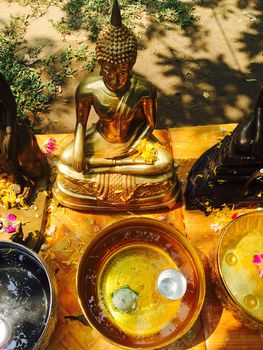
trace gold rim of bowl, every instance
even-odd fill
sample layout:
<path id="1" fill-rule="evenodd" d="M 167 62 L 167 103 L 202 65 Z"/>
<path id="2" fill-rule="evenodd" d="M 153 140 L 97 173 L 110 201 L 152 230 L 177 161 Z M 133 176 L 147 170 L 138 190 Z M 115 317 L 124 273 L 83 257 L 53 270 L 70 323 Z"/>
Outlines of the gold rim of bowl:
<path id="1" fill-rule="evenodd" d="M 216 261 L 220 280 L 228 296 L 229 296 L 236 307 L 241 309 L 244 313 L 247 316 L 257 323 L 263 326 L 263 321 L 262 321 L 255 316 L 245 307 L 236 299 L 228 285 L 223 273 L 222 268 L 222 266 L 220 258 L 220 250 L 222 246 L 222 244 L 225 238 L 229 231 L 229 228 L 234 225 L 239 221 L 246 217 L 252 216 L 255 215 L 259 215 L 263 217 L 263 209 L 259 209 L 257 210 L 251 211 L 251 212 L 239 215 L 238 217 L 234 219 L 230 222 L 224 227 L 221 235 L 218 242 L 216 252 Z"/>
<path id="2" fill-rule="evenodd" d="M 107 341 L 111 343 L 126 349 L 135 348 L 155 349 L 161 347 L 166 346 L 174 342 L 183 336 L 194 324 L 200 313 L 204 300 L 206 288 L 204 268 L 200 258 L 195 249 L 187 239 L 175 228 L 167 224 L 154 219 L 146 218 L 136 217 L 117 222 L 103 229 L 98 236 L 96 236 L 87 248 L 82 256 L 77 273 L 77 287 L 79 303 L 86 318 L 92 327 L 94 329 L 100 333 Z M 174 239 L 178 241 L 192 260 L 192 263 L 196 272 L 197 281 L 199 289 L 195 309 L 187 325 L 177 334 L 176 333 L 168 338 L 158 342 L 157 344 L 135 344 L 131 346 L 131 344 L 127 345 L 109 338 L 96 326 L 89 314 L 89 312 L 85 307 L 83 286 L 82 279 L 85 275 L 85 271 L 84 271 L 87 258 L 98 244 L 100 244 L 100 240 L 111 233 L 119 231 L 122 229 L 128 229 L 132 227 L 146 227 L 160 231 L 157 233 L 169 236 L 174 235 Z M 96 274 L 100 274 L 98 270 Z"/>

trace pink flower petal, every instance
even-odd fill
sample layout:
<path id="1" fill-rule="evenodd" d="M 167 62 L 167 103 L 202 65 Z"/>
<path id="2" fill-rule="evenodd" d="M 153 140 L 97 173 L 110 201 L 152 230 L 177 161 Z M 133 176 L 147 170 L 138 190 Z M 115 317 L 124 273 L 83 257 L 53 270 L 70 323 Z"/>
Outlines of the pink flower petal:
<path id="1" fill-rule="evenodd" d="M 6 230 L 7 233 L 12 233 L 16 231 L 16 226 L 13 226 L 11 225 L 7 227 Z"/>
<path id="2" fill-rule="evenodd" d="M 54 146 L 55 148 L 56 144 L 56 140 L 54 139 L 50 139 L 49 143 L 48 143 L 50 146 Z"/>
<path id="3" fill-rule="evenodd" d="M 53 138 L 48 139 L 46 142 L 45 142 L 43 146 L 43 150 L 45 154 L 49 154 L 53 152 L 57 149 L 57 141 Z"/>
<path id="4" fill-rule="evenodd" d="M 262 259 L 261 254 L 256 254 L 258 255 L 254 255 L 253 260 L 253 264 L 258 265 L 260 265 L 262 261 Z"/>
<path id="5" fill-rule="evenodd" d="M 16 216 L 15 214 L 10 213 L 9 215 L 8 213 L 7 220 L 10 221 L 15 221 L 17 217 Z"/>
<path id="6" fill-rule="evenodd" d="M 234 213 L 231 218 L 234 220 L 235 219 L 239 216 L 239 213 Z"/>
<path id="7" fill-rule="evenodd" d="M 54 143 L 49 141 L 47 144 L 47 148 L 52 149 L 56 148 Z"/>

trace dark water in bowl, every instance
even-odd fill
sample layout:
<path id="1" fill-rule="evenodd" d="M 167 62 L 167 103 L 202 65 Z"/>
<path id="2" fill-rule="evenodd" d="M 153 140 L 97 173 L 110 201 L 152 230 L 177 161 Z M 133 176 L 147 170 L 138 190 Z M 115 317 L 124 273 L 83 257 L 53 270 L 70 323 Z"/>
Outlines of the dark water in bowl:
<path id="1" fill-rule="evenodd" d="M 48 308 L 50 296 L 47 287 L 48 280 L 46 281 L 45 271 L 37 260 L 23 252 L 7 249 L 0 249 L 0 318 L 8 323 L 11 329 L 11 336 L 9 342 L 3 349 L 6 350 L 32 350 L 42 334 L 48 315 Z"/>

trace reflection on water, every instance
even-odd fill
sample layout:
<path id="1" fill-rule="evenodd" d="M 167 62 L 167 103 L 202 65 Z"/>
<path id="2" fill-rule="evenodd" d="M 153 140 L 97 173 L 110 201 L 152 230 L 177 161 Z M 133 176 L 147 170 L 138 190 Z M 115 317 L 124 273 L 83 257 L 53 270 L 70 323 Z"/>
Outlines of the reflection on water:
<path id="1" fill-rule="evenodd" d="M 11 336 L 8 344 L 3 347 L 4 350 L 28 350 L 32 349 L 39 339 L 44 327 L 47 318 L 48 308 L 47 296 L 38 278 L 31 272 L 22 266 L 27 265 L 25 259 L 29 259 L 21 254 L 12 257 L 12 252 L 9 252 L 9 256 L 1 250 L 0 251 L 0 319 L 5 320 L 11 329 Z M 18 263 L 10 266 L 10 262 Z M 8 256 L 8 260 L 4 258 Z M 18 265 L 14 267 L 11 266 Z"/>
<path id="2" fill-rule="evenodd" d="M 176 262 L 166 253 L 163 250 L 149 244 L 130 244 L 119 250 L 108 259 L 103 266 L 99 278 L 98 286 L 100 305 L 111 321 L 128 334 L 145 336 L 154 334 L 159 331 L 169 322 L 174 318 L 180 306 L 180 301 L 175 302 L 163 297 L 158 291 L 157 286 L 157 279 L 161 271 L 169 268 L 178 269 Z M 127 314 L 120 313 L 114 306 L 112 302 L 112 294 L 117 290 L 126 285 L 138 293 L 137 307 L 134 311 Z"/>
<path id="3" fill-rule="evenodd" d="M 184 334 L 196 318 L 200 310 L 204 293 L 204 283 L 200 261 L 192 256 L 186 245 L 169 226 L 165 227 L 152 225 L 153 219 L 146 223 L 141 223 L 131 220 L 130 225 L 118 223 L 102 235 L 87 248 L 80 263 L 78 279 L 78 291 L 82 306 L 86 316 L 91 324 L 108 339 L 116 344 L 132 348 L 158 348 L 175 340 Z M 179 300 L 170 300 L 158 291 L 158 277 L 162 271 L 167 269 L 174 269 L 180 271 L 187 281 L 186 293 Z M 115 292 L 125 288 L 134 291 L 138 296 L 136 303 L 136 308 L 127 309 L 123 312 L 114 301 Z"/>
<path id="4" fill-rule="evenodd" d="M 250 216 L 240 217 L 239 221 L 233 222 L 232 231 L 224 236 L 223 243 L 219 253 L 222 255 L 220 266 L 224 280 L 224 282 L 236 302 L 237 301 L 246 312 L 261 322 L 263 321 L 263 299 L 262 295 L 263 285 L 263 279 L 258 276 L 257 267 L 252 263 L 254 255 L 258 254 L 263 251 L 262 228 L 261 230 L 262 221 L 258 223 L 260 228 L 253 228 L 257 223 L 254 216 L 254 221 L 250 220 Z M 249 224 L 250 224 L 249 230 L 245 230 L 242 228 Z M 236 224 L 238 229 L 234 229 Z"/>

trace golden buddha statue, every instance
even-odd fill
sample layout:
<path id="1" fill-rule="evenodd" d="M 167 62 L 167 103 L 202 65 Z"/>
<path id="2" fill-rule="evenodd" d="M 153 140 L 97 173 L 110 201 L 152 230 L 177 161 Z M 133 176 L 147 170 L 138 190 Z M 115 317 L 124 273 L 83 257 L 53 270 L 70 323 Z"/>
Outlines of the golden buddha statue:
<path id="1" fill-rule="evenodd" d="M 150 83 L 132 73 L 132 68 L 135 63 L 137 55 L 137 42 L 133 33 L 122 24 L 120 11 L 116 0 L 112 8 L 111 24 L 100 33 L 96 47 L 96 55 L 101 68 L 100 77 L 84 79 L 79 85 L 76 92 L 76 111 L 77 117 L 74 140 L 62 152 L 58 166 L 58 174 L 54 190 L 55 198 L 62 204 L 71 208 L 84 210 L 89 209 L 109 208 L 116 209 L 146 209 L 173 205 L 179 189 L 174 173 L 173 160 L 169 152 L 152 134 L 156 124 L 156 91 Z M 99 118 L 98 122 L 87 130 L 86 128 L 90 110 L 93 106 Z"/>

